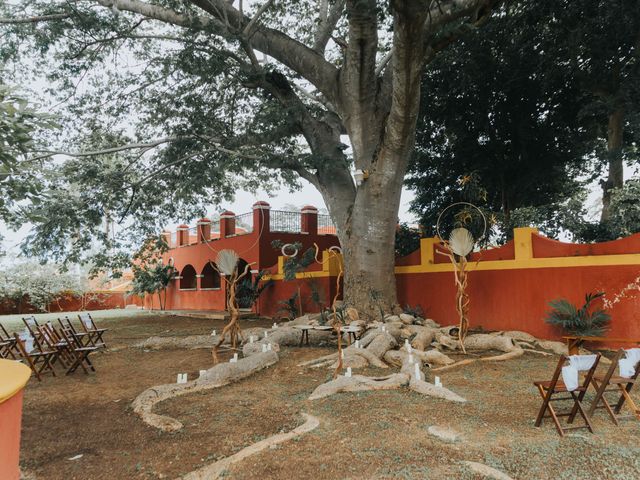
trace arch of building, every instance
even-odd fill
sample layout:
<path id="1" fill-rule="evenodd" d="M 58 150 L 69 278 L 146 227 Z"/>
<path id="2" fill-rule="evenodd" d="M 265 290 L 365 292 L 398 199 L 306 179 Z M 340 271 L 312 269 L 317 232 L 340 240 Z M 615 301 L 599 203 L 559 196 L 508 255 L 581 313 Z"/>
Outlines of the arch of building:
<path id="1" fill-rule="evenodd" d="M 182 290 L 195 289 L 197 288 L 197 282 L 196 271 L 192 265 L 188 264 L 183 267 L 180 276 L 180 284 L 179 288 Z"/>
<path id="2" fill-rule="evenodd" d="M 246 275 L 241 279 L 237 287 L 236 296 L 238 303 L 238 307 L 244 309 L 253 307 L 252 306 L 253 301 L 249 286 L 252 282 L 252 275 L 249 270 Z M 242 275 L 247 267 L 248 262 L 242 258 L 239 258 L 237 266 L 237 275 Z"/>
<path id="3" fill-rule="evenodd" d="M 217 289 L 221 287 L 221 281 L 220 274 L 211 262 L 207 262 L 203 268 L 201 272 L 201 289 Z"/>

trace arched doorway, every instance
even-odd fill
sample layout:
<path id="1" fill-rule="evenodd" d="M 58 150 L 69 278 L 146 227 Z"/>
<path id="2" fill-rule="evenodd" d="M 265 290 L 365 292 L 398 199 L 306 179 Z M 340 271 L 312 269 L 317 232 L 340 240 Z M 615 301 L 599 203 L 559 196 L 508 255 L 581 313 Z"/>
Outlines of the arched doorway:
<path id="1" fill-rule="evenodd" d="M 219 289 L 221 285 L 221 279 L 219 273 L 213 265 L 212 262 L 208 262 L 204 267 L 201 273 L 201 289 Z"/>
<path id="2" fill-rule="evenodd" d="M 186 265 L 182 270 L 180 275 L 181 277 L 179 286 L 180 290 L 194 290 L 197 288 L 196 273 L 195 268 L 191 265 Z"/>

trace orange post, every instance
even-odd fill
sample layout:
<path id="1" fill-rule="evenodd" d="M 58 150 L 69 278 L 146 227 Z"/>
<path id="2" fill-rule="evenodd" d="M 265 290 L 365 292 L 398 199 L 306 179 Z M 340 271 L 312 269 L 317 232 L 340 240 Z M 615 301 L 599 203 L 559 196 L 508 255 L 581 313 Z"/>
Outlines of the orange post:
<path id="1" fill-rule="evenodd" d="M 0 359 L 0 478 L 4 480 L 18 480 L 20 476 L 19 463 L 21 422 L 23 397 L 23 390 L 31 375 L 31 370 L 26 366 L 16 361 Z"/>

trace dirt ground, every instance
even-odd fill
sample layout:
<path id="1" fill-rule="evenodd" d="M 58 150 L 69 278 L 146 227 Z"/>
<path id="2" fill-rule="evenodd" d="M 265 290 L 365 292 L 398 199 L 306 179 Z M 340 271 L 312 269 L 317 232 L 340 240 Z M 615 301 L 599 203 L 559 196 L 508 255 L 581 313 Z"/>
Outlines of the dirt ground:
<path id="1" fill-rule="evenodd" d="M 223 322 L 173 317 L 136 317 L 128 319 L 109 319 L 99 322 L 110 329 L 106 337 L 111 351 L 93 356 L 97 374 L 47 377 L 40 384 L 32 378 L 25 392 L 21 466 L 39 479 L 65 480 L 174 478 L 226 456 L 275 433 L 288 431 L 303 422 L 300 411 L 318 416 L 321 425 L 312 432 L 251 457 L 231 467 L 224 478 L 243 479 L 479 479 L 463 462 L 476 461 L 496 468 L 516 479 L 640 479 L 640 421 L 628 420 L 616 428 L 601 410 L 594 418 L 595 435 L 581 429 L 561 440 L 549 421 L 540 430 L 532 426 L 541 401 L 531 381 L 549 378 L 558 359 L 530 354 L 504 363 L 471 365 L 440 374 L 444 385 L 470 401 L 463 405 L 418 395 L 408 390 L 339 395 L 312 402 L 306 400 L 314 388 L 330 378 L 330 371 L 296 367 L 298 363 L 333 351 L 320 348 L 283 348 L 279 363 L 237 384 L 160 403 L 154 411 L 179 419 L 186 427 L 177 433 L 164 433 L 147 426 L 131 411 L 130 403 L 140 392 L 153 385 L 175 382 L 178 373 L 188 372 L 190 380 L 213 363 L 209 350 L 179 350 L 145 351 L 130 346 L 152 335 L 172 336 L 210 333 L 213 328 L 221 329 Z M 457 441 L 446 442 L 430 435 L 427 430 L 431 425 L 453 428 L 461 434 Z M 269 326 L 269 321 L 244 321 L 243 326 Z M 394 370 L 370 369 L 363 373 L 386 375 Z"/>

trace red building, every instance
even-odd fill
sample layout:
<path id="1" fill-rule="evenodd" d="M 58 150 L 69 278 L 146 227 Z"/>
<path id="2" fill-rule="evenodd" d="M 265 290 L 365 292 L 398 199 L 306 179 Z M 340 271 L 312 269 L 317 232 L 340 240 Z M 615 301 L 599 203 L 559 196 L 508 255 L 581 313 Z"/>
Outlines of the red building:
<path id="1" fill-rule="evenodd" d="M 239 215 L 229 211 L 222 212 L 219 222 L 201 218 L 195 227 L 180 224 L 174 232 L 163 232 L 171 248 L 164 256 L 164 262 L 172 262 L 178 273 L 170 285 L 167 294 L 166 308 L 172 310 L 224 310 L 226 306 L 226 294 L 225 283 L 213 265 L 219 250 L 232 249 L 240 256 L 239 271 L 244 271 L 245 265 L 250 264 L 252 278 L 262 269 L 278 274 L 278 258 L 283 253 L 271 244 L 275 239 L 285 243 L 302 243 L 301 253 L 317 244 L 322 251 L 339 244 L 334 227 L 328 215 L 320 215 L 314 206 L 306 206 L 299 212 L 272 210 L 267 202 L 259 201 L 254 204 L 252 212 Z M 283 285 L 269 289 L 278 289 L 277 300 L 267 289 L 253 310 L 266 315 L 275 315 L 276 304 L 286 295 L 300 289 L 306 292 L 309 285 L 299 285 L 295 282 L 276 282 Z M 329 287 L 330 282 L 325 279 L 326 294 L 336 289 Z M 150 296 L 145 303 L 150 307 L 152 300 Z M 315 267 L 309 267 L 310 278 Z M 322 270 L 322 265 L 317 265 L 315 270 Z"/>

